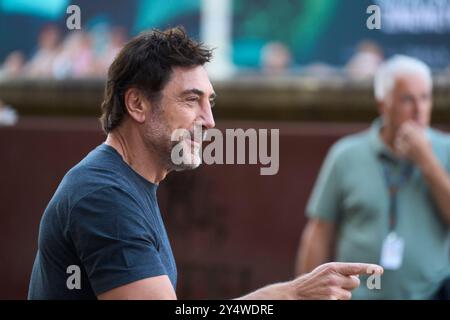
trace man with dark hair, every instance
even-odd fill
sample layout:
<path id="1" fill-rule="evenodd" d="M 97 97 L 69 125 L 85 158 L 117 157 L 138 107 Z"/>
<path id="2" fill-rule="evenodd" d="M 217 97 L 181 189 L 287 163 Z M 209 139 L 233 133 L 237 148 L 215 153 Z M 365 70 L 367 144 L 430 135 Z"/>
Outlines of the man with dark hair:
<path id="1" fill-rule="evenodd" d="M 198 128 L 204 131 L 215 126 L 212 111 L 215 94 L 203 65 L 211 59 L 211 51 L 189 38 L 181 27 L 161 32 L 156 30 L 142 34 L 132 40 L 124 47 L 110 67 L 102 111 L 101 122 L 107 136 L 106 140 L 66 174 L 45 211 L 40 226 L 38 250 L 30 282 L 29 299 L 174 299 L 177 276 L 175 262 L 156 199 L 157 184 L 171 171 L 198 167 L 200 163 L 199 147 L 202 141 L 185 137 L 181 142 L 189 146 L 191 161 L 176 165 L 171 160 L 171 151 L 176 142 L 171 141 L 171 133 L 178 129 L 193 131 Z M 270 285 L 247 295 L 244 299 L 312 299 L 316 298 L 349 299 L 351 290 L 359 285 L 358 273 L 383 272 L 379 266 L 355 263 L 329 263 L 292 281 Z M 80 279 L 74 278 L 78 271 Z"/>

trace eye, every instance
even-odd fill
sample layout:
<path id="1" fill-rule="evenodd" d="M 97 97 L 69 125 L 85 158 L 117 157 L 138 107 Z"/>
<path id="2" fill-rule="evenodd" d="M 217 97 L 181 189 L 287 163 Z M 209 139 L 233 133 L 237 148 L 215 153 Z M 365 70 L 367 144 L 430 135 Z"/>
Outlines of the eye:
<path id="1" fill-rule="evenodd" d="M 402 103 L 409 104 L 413 103 L 414 102 L 414 98 L 410 96 L 403 96 L 401 99 Z"/>
<path id="2" fill-rule="evenodd" d="M 197 96 L 191 96 L 187 98 L 187 101 L 194 102 L 195 102 L 199 100 L 199 97 Z"/>
<path id="3" fill-rule="evenodd" d="M 213 108 L 215 106 L 216 102 L 213 98 L 212 100 L 211 98 L 210 103 L 211 108 Z"/>

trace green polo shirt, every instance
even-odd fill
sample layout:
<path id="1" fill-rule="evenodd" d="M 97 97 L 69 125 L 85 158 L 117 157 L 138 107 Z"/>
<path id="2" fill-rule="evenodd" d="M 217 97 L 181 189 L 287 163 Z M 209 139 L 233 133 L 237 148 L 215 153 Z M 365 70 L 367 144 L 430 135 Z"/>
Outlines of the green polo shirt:
<path id="1" fill-rule="evenodd" d="M 389 171 L 393 176 L 401 172 L 402 163 L 392 155 L 382 141 L 379 134 L 382 123 L 381 119 L 376 119 L 369 130 L 345 137 L 332 146 L 323 164 L 306 209 L 308 217 L 323 219 L 337 224 L 337 237 L 335 245 L 335 261 L 380 263 L 380 256 L 383 242 L 389 232 L 389 204 L 390 200 L 383 168 L 384 164 L 378 155 L 383 154 L 394 160 L 389 165 Z M 367 277 L 361 277 L 361 287 L 352 292 L 354 299 L 426 299 L 431 297 L 437 290 L 444 278 L 450 275 L 449 246 L 449 228 L 442 219 L 437 205 L 434 201 L 431 192 L 418 168 L 414 166 L 412 172 L 399 189 L 397 196 L 397 206 L 396 233 L 404 239 L 405 245 L 402 264 L 398 270 L 386 270 L 381 279 L 381 289 L 369 290 L 366 284 Z M 434 153 L 445 168 L 450 172 L 450 135 L 429 128 L 426 133 L 432 144 Z"/>

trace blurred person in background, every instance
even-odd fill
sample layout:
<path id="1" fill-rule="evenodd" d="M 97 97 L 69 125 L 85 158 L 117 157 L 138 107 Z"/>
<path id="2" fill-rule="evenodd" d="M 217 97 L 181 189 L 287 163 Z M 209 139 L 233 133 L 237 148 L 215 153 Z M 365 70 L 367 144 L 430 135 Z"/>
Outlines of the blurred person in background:
<path id="1" fill-rule="evenodd" d="M 345 67 L 347 74 L 352 78 L 358 80 L 368 80 L 372 79 L 380 65 L 383 61 L 384 57 L 382 49 L 378 46 L 375 42 L 366 40 L 360 43 L 355 54 L 351 58 Z"/>
<path id="2" fill-rule="evenodd" d="M 10 79 L 17 78 L 23 76 L 24 67 L 25 61 L 24 55 L 19 51 L 12 51 L 6 58 L 4 62 L 0 68 L 0 80 L 3 79 Z"/>
<path id="3" fill-rule="evenodd" d="M 52 69 L 52 76 L 57 79 L 61 79 L 68 78 L 72 77 L 73 73 L 74 65 L 77 60 L 77 56 L 80 49 L 82 38 L 82 31 L 73 31 L 68 34 L 64 39 L 58 52 L 53 62 Z"/>
<path id="4" fill-rule="evenodd" d="M 94 52 L 92 42 L 92 38 L 90 34 L 85 32 L 81 32 L 78 39 L 77 43 L 76 52 L 75 56 L 72 62 L 72 69 L 71 76 L 75 78 L 79 78 L 94 77 L 98 74 L 98 70 L 97 63 Z"/>
<path id="5" fill-rule="evenodd" d="M 99 60 L 99 66 L 102 74 L 103 73 L 106 75 L 108 68 L 111 64 L 124 45 L 127 39 L 126 32 L 124 28 L 119 27 L 115 27 L 111 29 L 108 35 L 108 41 L 103 51 L 100 55 Z"/>
<path id="6" fill-rule="evenodd" d="M 282 75 L 288 73 L 290 69 L 292 61 L 292 56 L 290 51 L 288 47 L 282 43 L 278 42 L 269 42 L 262 48 L 261 55 L 261 64 L 262 72 L 267 75 Z"/>
<path id="7" fill-rule="evenodd" d="M 15 79 L 23 76 L 24 64 L 24 57 L 22 53 L 18 51 L 13 51 L 8 55 L 3 63 L 0 68 L 0 81 L 6 81 L 11 79 Z M 8 126 L 16 124 L 18 120 L 18 115 L 16 110 L 11 106 L 6 103 L 0 99 L 0 126 Z"/>
<path id="8" fill-rule="evenodd" d="M 450 136 L 429 127 L 432 105 L 432 78 L 430 70 L 422 61 L 406 56 L 395 56 L 381 65 L 375 76 L 374 89 L 380 117 L 374 121 L 370 129 L 344 138 L 335 143 L 326 157 L 306 208 L 309 219 L 302 235 L 298 253 L 296 271 L 298 275 L 308 272 L 317 266 L 331 260 L 350 262 L 359 261 L 381 264 L 385 270 L 380 290 L 370 290 L 362 285 L 353 294 L 354 299 L 448 299 L 448 277 L 450 273 L 449 252 L 450 198 Z"/>
<path id="9" fill-rule="evenodd" d="M 72 78 L 102 78 L 106 77 L 108 67 L 112 62 L 114 58 L 123 46 L 126 40 L 125 32 L 120 28 L 114 28 L 110 33 L 109 28 L 103 29 L 101 34 L 98 28 L 94 32 L 74 31 L 70 32 L 63 41 L 61 46 L 53 62 L 52 69 L 52 76 L 57 79 Z"/>
<path id="10" fill-rule="evenodd" d="M 107 136 L 105 142 L 93 150 L 78 164 L 67 173 L 47 206 L 40 224 L 37 253 L 31 276 L 28 298 L 36 299 L 176 299 L 177 268 L 163 220 L 158 207 L 156 192 L 159 184 L 169 172 L 196 168 L 201 162 L 199 147 L 203 139 L 192 135 L 181 140 L 188 148 L 183 148 L 183 159 L 190 159 L 179 164 L 174 163 L 171 156 L 173 147 L 180 142 L 171 140 L 174 130 L 183 129 L 193 133 L 195 127 L 203 132 L 215 126 L 212 109 L 216 95 L 203 65 L 211 60 L 212 51 L 189 38 L 182 27 L 163 31 L 156 30 L 139 35 L 126 44 L 109 68 L 101 119 L 102 126 Z M 311 272 L 291 281 L 269 285 L 247 295 L 241 299 L 350 299 L 352 290 L 360 285 L 358 275 L 362 273 L 383 273 L 379 266 L 361 263 L 329 263 L 320 266 Z M 70 273 L 79 269 L 79 282 L 70 283 Z"/>
<path id="11" fill-rule="evenodd" d="M 49 25 L 44 27 L 39 36 L 38 43 L 38 48 L 36 52 L 28 63 L 26 67 L 26 75 L 30 77 L 37 78 L 53 78 L 53 64 L 60 50 L 59 46 L 60 38 L 60 31 L 55 25 Z"/>
<path id="12" fill-rule="evenodd" d="M 16 124 L 18 120 L 18 116 L 16 110 L 1 100 L 0 101 L 0 126 L 11 126 Z"/>

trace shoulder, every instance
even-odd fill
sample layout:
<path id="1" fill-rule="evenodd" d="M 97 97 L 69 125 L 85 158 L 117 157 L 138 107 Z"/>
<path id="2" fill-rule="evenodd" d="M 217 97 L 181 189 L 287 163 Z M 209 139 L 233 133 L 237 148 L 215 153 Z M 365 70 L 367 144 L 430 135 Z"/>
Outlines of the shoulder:
<path id="1" fill-rule="evenodd" d="M 346 136 L 340 139 L 334 143 L 330 149 L 328 154 L 328 158 L 332 161 L 343 161 L 360 154 L 360 153 L 365 151 L 369 145 L 370 139 L 370 133 L 369 129 L 364 131 L 360 132 Z"/>
<path id="2" fill-rule="evenodd" d="M 141 232 L 151 230 L 154 225 L 143 205 L 133 194 L 119 186 L 113 186 L 109 185 L 97 188 L 88 193 L 84 194 L 78 200 L 73 202 L 67 211 L 66 227 L 72 234 L 81 232 L 90 233 L 99 233 L 109 234 Z"/>
<path id="3" fill-rule="evenodd" d="M 135 186 L 130 178 L 129 169 L 124 166 L 118 158 L 103 152 L 97 148 L 71 169 L 67 173 L 62 180 L 54 196 L 58 202 L 65 203 L 69 211 L 81 201 L 87 200 L 121 204 L 119 203 L 124 200 L 138 202 L 134 195 L 138 194 Z"/>

